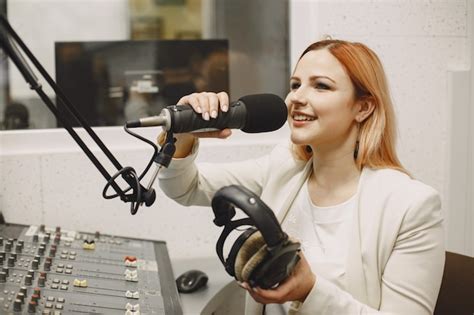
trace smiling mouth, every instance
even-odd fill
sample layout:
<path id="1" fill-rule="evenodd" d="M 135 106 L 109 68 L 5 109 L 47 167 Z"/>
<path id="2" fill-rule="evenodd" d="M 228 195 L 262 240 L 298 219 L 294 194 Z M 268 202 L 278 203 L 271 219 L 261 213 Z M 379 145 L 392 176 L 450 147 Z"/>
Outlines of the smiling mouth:
<path id="1" fill-rule="evenodd" d="M 313 121 L 317 119 L 317 117 L 311 116 L 300 114 L 293 114 L 292 117 L 293 120 L 296 121 Z"/>

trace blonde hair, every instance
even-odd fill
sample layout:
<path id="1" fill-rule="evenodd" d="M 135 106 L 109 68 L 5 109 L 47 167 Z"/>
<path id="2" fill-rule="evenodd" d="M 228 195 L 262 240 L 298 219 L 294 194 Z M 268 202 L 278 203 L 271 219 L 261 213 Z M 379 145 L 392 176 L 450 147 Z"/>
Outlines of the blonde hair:
<path id="1" fill-rule="evenodd" d="M 374 111 L 360 124 L 358 141 L 359 145 L 356 163 L 359 169 L 365 166 L 372 168 L 392 168 L 408 173 L 401 164 L 397 156 L 395 148 L 396 133 L 395 126 L 395 116 L 383 67 L 378 57 L 373 51 L 363 44 L 331 39 L 327 39 L 313 43 L 300 56 L 299 60 L 307 53 L 314 50 L 327 49 L 343 65 L 355 88 L 355 99 L 360 100 L 366 98 L 374 103 Z M 294 145 L 294 153 L 300 159 L 309 160 L 313 153 L 303 145 Z"/>

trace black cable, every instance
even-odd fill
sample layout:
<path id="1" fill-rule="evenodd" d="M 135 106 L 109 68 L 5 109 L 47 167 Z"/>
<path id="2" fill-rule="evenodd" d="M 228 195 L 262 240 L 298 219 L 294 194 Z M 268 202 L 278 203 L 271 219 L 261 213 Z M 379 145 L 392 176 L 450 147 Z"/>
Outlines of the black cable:
<path id="1" fill-rule="evenodd" d="M 146 174 L 153 163 L 154 160 L 158 153 L 158 149 L 157 145 L 153 142 L 143 137 L 138 134 L 133 132 L 125 125 L 124 128 L 125 132 L 126 132 L 132 136 L 137 138 L 147 143 L 153 147 L 154 151 L 153 155 L 146 167 L 142 173 L 139 177 L 139 180 L 141 180 Z"/>
<path id="2" fill-rule="evenodd" d="M 130 186 L 123 191 L 123 193 L 126 193 L 133 189 L 136 191 L 138 204 L 142 203 L 141 202 L 142 188 L 139 183 L 147 173 L 154 161 L 154 160 L 158 153 L 158 148 L 156 144 L 149 140 L 143 137 L 138 134 L 133 132 L 125 125 L 124 128 L 125 132 L 126 132 L 132 136 L 137 138 L 145 142 L 153 147 L 154 151 L 153 155 L 141 175 L 137 177 L 135 170 L 133 169 L 133 173 L 128 169 L 123 168 L 113 175 L 104 188 L 102 195 L 105 199 L 110 199 L 117 198 L 118 194 L 107 195 L 107 191 L 110 186 L 115 179 L 120 175 L 123 177 L 133 175 L 130 177 L 138 179 L 138 182 L 135 187 Z M 138 209 L 138 206 L 135 211 L 131 211 L 134 215 Z M 136 209 L 135 208 L 132 204 L 132 209 Z"/>

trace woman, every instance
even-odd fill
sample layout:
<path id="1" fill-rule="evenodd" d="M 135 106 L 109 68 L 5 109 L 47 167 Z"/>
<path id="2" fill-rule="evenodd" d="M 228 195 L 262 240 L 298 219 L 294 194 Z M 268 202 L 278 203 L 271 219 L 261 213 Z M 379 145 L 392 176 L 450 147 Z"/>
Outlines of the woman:
<path id="1" fill-rule="evenodd" d="M 291 130 L 291 144 L 277 146 L 268 156 L 252 161 L 196 166 L 194 162 L 198 146 L 197 135 L 183 134 L 178 136 L 176 158 L 167 170 L 160 174 L 160 187 L 170 197 L 183 204 L 209 205 L 215 191 L 224 186 L 232 184 L 242 185 L 258 194 L 277 214 L 284 230 L 302 243 L 301 259 L 291 276 L 275 289 L 250 288 L 246 282 L 241 284 L 253 299 L 248 299 L 246 310 L 248 314 L 261 314 L 264 304 L 291 304 L 288 312 L 302 314 L 364 314 L 368 313 L 427 314 L 433 313 L 441 281 L 444 263 L 444 236 L 439 195 L 430 187 L 411 178 L 399 162 L 395 150 L 395 120 L 383 68 L 377 56 L 363 44 L 336 40 L 324 40 L 310 45 L 300 57 L 290 81 L 290 91 L 286 99 L 289 112 L 288 120 Z M 217 118 L 218 110 L 227 111 L 229 102 L 226 94 L 200 93 L 183 97 L 179 104 L 189 104 L 206 119 Z M 231 134 L 229 129 L 198 136 L 225 138 Z"/>

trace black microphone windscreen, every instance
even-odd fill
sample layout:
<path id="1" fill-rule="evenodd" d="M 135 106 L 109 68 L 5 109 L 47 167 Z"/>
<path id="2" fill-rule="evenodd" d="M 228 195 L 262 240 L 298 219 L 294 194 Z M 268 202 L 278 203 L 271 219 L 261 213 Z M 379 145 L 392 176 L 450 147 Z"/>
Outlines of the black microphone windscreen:
<path id="1" fill-rule="evenodd" d="M 247 133 L 253 133 L 268 132 L 278 130 L 285 124 L 288 114 L 286 104 L 279 96 L 272 94 L 255 94 L 242 97 L 238 100 L 244 103 L 247 112 L 246 117 L 245 127 L 241 129 L 243 131 Z"/>

